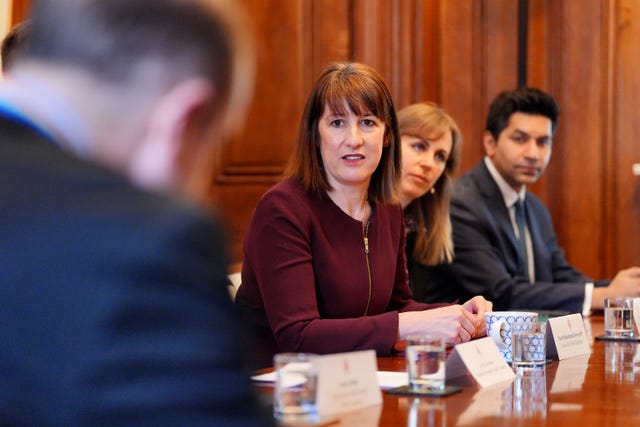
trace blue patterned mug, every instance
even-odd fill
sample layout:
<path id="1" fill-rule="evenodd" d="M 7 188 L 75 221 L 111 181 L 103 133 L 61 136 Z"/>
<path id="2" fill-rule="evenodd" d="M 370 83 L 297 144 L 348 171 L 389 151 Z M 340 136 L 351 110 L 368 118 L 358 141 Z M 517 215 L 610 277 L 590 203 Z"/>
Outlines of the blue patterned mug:
<path id="1" fill-rule="evenodd" d="M 536 322 L 538 318 L 538 314 L 534 312 L 514 311 L 496 311 L 485 313 L 485 320 L 487 327 L 487 335 L 491 337 L 498 347 L 503 358 L 510 364 L 512 360 L 512 327 L 515 322 Z"/>

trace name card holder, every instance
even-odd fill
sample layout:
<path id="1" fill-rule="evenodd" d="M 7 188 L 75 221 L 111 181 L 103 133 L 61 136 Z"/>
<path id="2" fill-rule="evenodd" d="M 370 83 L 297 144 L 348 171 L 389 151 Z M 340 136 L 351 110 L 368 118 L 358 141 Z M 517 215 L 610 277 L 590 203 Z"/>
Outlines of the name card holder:
<path id="1" fill-rule="evenodd" d="M 453 349 L 446 362 L 446 379 L 470 375 L 481 387 L 485 387 L 502 382 L 515 379 L 515 374 L 512 369 L 502 357 L 498 348 L 492 338 L 487 337 L 456 345 Z"/>
<path id="2" fill-rule="evenodd" d="M 576 313 L 564 316 L 550 318 L 547 322 L 547 356 L 561 360 L 568 358 L 582 355 L 591 354 L 591 346 L 590 348 L 588 337 L 581 314 Z"/>
<path id="3" fill-rule="evenodd" d="M 374 350 L 361 351 L 333 354 L 317 357 L 314 362 L 317 374 L 317 380 L 316 401 L 318 414 L 322 416 L 346 412 L 372 405 L 381 404 L 382 400 L 382 395 L 378 384 L 376 355 Z"/>

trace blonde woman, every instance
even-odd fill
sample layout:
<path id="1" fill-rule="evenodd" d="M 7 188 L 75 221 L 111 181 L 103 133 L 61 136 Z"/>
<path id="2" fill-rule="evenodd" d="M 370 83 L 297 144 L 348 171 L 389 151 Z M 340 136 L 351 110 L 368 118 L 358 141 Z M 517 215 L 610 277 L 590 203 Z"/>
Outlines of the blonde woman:
<path id="1" fill-rule="evenodd" d="M 462 141 L 460 130 L 454 120 L 436 104 L 426 102 L 409 105 L 398 112 L 398 121 L 401 137 L 402 159 L 402 170 L 400 188 L 400 196 L 405 218 L 407 244 L 406 249 L 410 283 L 415 299 L 419 301 L 434 302 L 451 301 L 455 299 L 454 278 L 447 276 L 447 269 L 439 267 L 452 261 L 454 251 L 451 233 L 451 223 L 449 215 L 449 204 L 453 177 L 458 168 Z"/>

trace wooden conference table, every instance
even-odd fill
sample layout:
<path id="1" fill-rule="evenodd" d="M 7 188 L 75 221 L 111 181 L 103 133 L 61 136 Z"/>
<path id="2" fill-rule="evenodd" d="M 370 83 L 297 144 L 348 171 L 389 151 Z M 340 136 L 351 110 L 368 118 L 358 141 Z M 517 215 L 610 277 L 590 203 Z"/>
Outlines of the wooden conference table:
<path id="1" fill-rule="evenodd" d="M 469 379 L 457 379 L 446 383 L 463 387 L 462 392 L 439 398 L 390 395 L 383 391 L 383 404 L 345 414 L 327 425 L 356 427 L 387 426 L 523 426 L 631 426 L 640 425 L 640 361 L 633 367 L 633 361 L 638 345 L 634 342 L 599 341 L 593 338 L 603 334 L 603 315 L 597 314 L 585 319 L 585 326 L 592 342 L 592 354 L 548 363 L 544 377 L 531 380 L 517 379 L 482 389 Z M 405 371 L 405 361 L 403 357 L 377 358 L 379 371 Z M 273 393 L 268 387 L 260 387 L 262 393 Z"/>

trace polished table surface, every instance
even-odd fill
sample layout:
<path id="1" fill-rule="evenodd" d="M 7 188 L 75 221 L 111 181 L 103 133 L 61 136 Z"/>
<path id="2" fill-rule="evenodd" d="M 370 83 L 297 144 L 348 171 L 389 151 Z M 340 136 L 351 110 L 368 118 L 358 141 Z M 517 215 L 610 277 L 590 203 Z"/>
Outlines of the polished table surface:
<path id="1" fill-rule="evenodd" d="M 585 326 L 592 345 L 592 354 L 554 361 L 547 365 L 545 374 L 539 378 L 520 378 L 481 389 L 469 378 L 455 379 L 446 383 L 463 386 L 461 393 L 439 398 L 390 395 L 383 391 L 383 404 L 363 409 L 342 415 L 328 424 L 332 426 L 494 426 L 518 425 L 580 426 L 640 426 L 640 360 L 634 367 L 633 360 L 639 344 L 633 342 L 618 342 L 594 340 L 593 338 L 603 334 L 603 315 L 595 315 L 585 319 Z M 403 357 L 377 358 L 379 371 L 405 371 L 405 361 Z M 266 388 L 260 387 L 264 393 L 271 393 Z"/>

